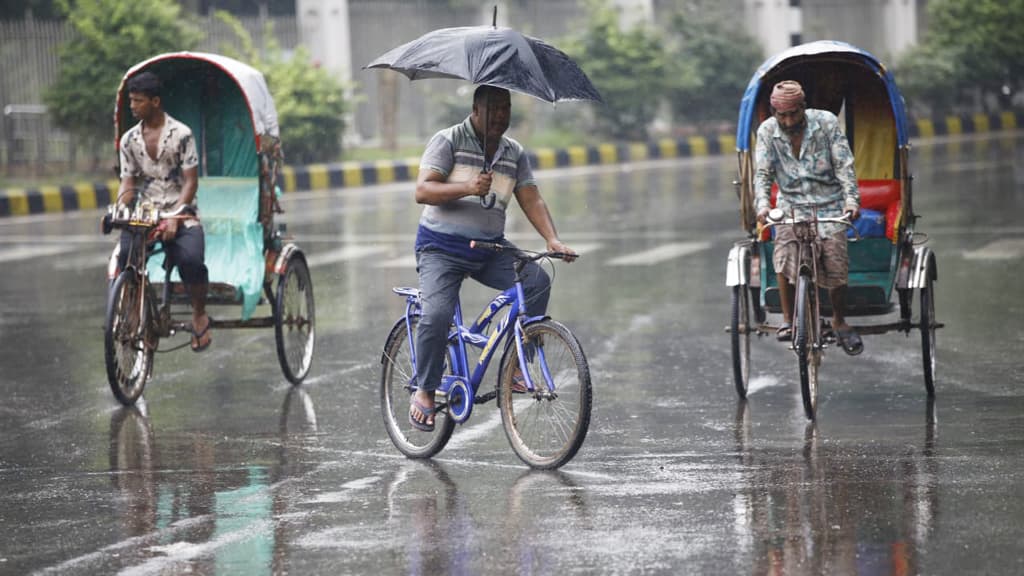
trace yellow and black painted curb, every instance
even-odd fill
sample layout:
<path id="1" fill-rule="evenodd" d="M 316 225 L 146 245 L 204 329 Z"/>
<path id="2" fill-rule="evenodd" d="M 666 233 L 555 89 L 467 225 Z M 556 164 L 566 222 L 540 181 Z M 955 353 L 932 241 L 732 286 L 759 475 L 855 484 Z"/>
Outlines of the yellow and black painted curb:
<path id="1" fill-rule="evenodd" d="M 697 157 L 723 154 L 735 150 L 735 137 L 732 133 L 665 139 L 644 143 L 627 143 L 574 146 L 560 149 L 540 148 L 529 154 L 534 169 L 547 169 L 632 162 L 663 158 Z M 418 174 L 418 158 L 401 160 L 286 166 L 282 169 L 280 186 L 285 193 L 374 185 L 415 180 Z M 101 208 L 111 203 L 118 188 L 117 179 L 106 182 L 0 190 L 0 217 L 66 212 Z M 919 138 L 1010 130 L 1024 127 L 1024 111 L 1006 111 L 1001 113 L 952 116 L 936 119 L 911 120 L 908 127 L 910 137 Z"/>

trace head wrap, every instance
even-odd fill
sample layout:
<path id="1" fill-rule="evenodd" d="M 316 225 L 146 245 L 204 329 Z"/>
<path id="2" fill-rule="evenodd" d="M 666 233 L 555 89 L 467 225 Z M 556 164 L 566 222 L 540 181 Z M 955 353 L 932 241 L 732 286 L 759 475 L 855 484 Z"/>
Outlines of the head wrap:
<path id="1" fill-rule="evenodd" d="M 773 89 L 770 99 L 770 104 L 776 110 L 782 112 L 787 111 L 803 104 L 805 96 L 802 87 L 798 82 L 790 80 L 786 80 L 776 84 Z"/>

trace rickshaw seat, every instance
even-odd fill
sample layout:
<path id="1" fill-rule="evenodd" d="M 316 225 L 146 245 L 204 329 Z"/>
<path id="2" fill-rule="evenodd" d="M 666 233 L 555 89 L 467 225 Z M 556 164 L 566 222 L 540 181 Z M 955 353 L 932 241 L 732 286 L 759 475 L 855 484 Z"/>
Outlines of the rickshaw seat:
<path id="1" fill-rule="evenodd" d="M 892 242 L 897 241 L 901 212 L 900 184 L 899 180 L 891 179 L 859 179 L 858 186 L 861 198 L 861 208 L 875 210 L 885 215 L 885 237 Z M 773 183 L 771 190 L 771 206 L 775 208 L 778 192 L 778 185 Z M 769 229 L 762 232 L 761 240 L 770 240 Z"/>
<path id="2" fill-rule="evenodd" d="M 261 297 L 265 268 L 263 249 L 263 229 L 258 219 L 259 197 L 259 182 L 254 178 L 204 177 L 199 182 L 197 197 L 200 218 L 205 236 L 205 259 L 211 284 L 222 284 L 234 287 L 237 301 L 242 302 L 242 319 L 247 321 L 251 317 Z M 163 280 L 163 255 L 159 254 L 150 259 L 147 269 L 151 279 L 158 282 Z M 175 282 L 181 282 L 176 268 L 170 278 Z"/>

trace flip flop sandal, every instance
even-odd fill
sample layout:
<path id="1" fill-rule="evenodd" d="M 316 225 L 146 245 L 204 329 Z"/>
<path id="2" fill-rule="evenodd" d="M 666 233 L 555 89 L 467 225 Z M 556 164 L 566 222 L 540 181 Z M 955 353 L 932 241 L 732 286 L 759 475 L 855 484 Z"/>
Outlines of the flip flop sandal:
<path id="1" fill-rule="evenodd" d="M 207 314 L 207 325 L 203 330 L 197 333 L 193 332 L 192 342 L 190 346 L 193 352 L 198 353 L 202 352 L 208 348 L 212 342 L 212 338 L 208 339 L 205 344 L 199 344 L 204 336 L 208 333 L 212 325 L 212 320 Z"/>
<path id="2" fill-rule="evenodd" d="M 839 342 L 843 349 L 848 355 L 855 356 L 863 352 L 864 346 L 862 340 L 855 330 L 851 328 L 852 329 L 838 330 L 836 332 Z"/>
<path id="3" fill-rule="evenodd" d="M 529 393 L 525 383 L 525 379 L 522 374 L 520 374 L 513 376 L 512 381 L 511 389 L 513 394 L 524 394 Z"/>
<path id="4" fill-rule="evenodd" d="M 791 323 L 785 322 L 777 329 L 776 337 L 778 341 L 783 342 L 787 342 L 792 340 L 792 327 Z"/>
<path id="5" fill-rule="evenodd" d="M 435 412 L 435 408 L 429 408 L 421 404 L 415 400 L 411 400 L 411 403 L 409 415 L 409 421 L 412 426 L 418 430 L 425 432 L 431 432 L 435 429 L 435 425 L 432 423 L 428 423 L 425 421 L 420 421 L 415 418 L 412 412 L 412 408 L 414 407 L 424 415 L 424 418 L 428 418 Z"/>

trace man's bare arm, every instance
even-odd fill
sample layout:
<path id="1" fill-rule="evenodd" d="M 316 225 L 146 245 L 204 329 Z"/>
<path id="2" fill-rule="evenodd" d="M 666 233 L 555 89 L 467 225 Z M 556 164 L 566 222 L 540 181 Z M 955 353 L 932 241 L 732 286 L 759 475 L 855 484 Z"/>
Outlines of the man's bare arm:
<path id="1" fill-rule="evenodd" d="M 540 235 L 545 239 L 548 250 L 574 255 L 577 253 L 561 242 L 546 204 L 535 185 L 526 185 L 516 191 L 517 199 L 528 219 Z M 565 260 L 571 262 L 574 258 Z"/>
<path id="2" fill-rule="evenodd" d="M 415 194 L 416 202 L 420 204 L 435 205 L 441 205 L 470 195 L 484 196 L 489 193 L 491 181 L 491 175 L 481 173 L 473 179 L 463 182 L 447 182 L 446 177 L 440 173 L 430 169 L 424 169 L 419 172 Z"/>
<path id="3" fill-rule="evenodd" d="M 193 167 L 183 171 L 184 180 L 180 197 L 179 198 L 179 205 L 187 205 L 192 203 L 197 192 L 198 182 L 198 167 Z"/>
<path id="4" fill-rule="evenodd" d="M 126 176 L 121 178 L 116 198 L 116 203 L 121 204 L 129 204 L 134 200 L 135 192 L 135 181 L 133 176 Z"/>

